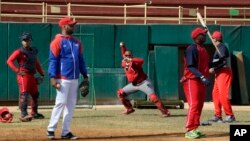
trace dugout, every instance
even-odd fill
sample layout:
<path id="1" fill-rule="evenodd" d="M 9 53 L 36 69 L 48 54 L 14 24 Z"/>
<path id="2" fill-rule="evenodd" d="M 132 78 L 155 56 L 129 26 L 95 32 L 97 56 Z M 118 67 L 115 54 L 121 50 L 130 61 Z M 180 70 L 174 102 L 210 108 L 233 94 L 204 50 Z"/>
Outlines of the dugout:
<path id="1" fill-rule="evenodd" d="M 182 60 L 185 47 L 193 42 L 190 36 L 191 30 L 200 25 L 168 25 L 164 24 L 142 25 L 117 25 L 91 24 L 78 24 L 76 30 L 75 34 L 83 43 L 85 57 L 89 71 L 90 78 L 94 85 L 96 104 L 119 104 L 116 94 L 116 90 L 123 86 L 127 83 L 126 79 L 120 66 L 121 58 L 119 47 L 119 42 L 122 41 L 126 42 L 128 48 L 132 50 L 134 56 L 143 58 L 145 61 L 143 67 L 145 71 L 153 81 L 156 91 L 163 100 L 184 100 L 182 88 L 179 81 L 183 68 Z M 11 71 L 6 64 L 6 60 L 13 50 L 20 46 L 19 36 L 24 32 L 31 32 L 34 38 L 33 43 L 39 50 L 38 57 L 46 74 L 48 62 L 49 43 L 60 30 L 56 24 L 28 23 L 0 23 L 1 37 L 0 35 L 1 47 L 0 55 L 3 57 L 0 60 L 1 75 L 0 80 L 2 82 L 0 86 L 0 99 L 2 106 L 5 102 L 9 103 L 14 101 L 18 101 L 18 90 L 15 73 Z M 249 104 L 250 90 L 250 82 L 246 79 L 242 82 L 246 86 L 242 88 L 239 78 L 239 73 L 237 58 L 234 57 L 233 51 L 241 51 L 243 59 L 242 68 L 245 72 L 245 78 L 250 78 L 250 52 L 249 48 L 250 44 L 248 37 L 250 33 L 250 26 L 238 26 L 208 25 L 210 32 L 217 30 L 221 31 L 224 36 L 224 41 L 228 46 L 232 56 L 232 65 L 234 77 L 232 89 L 232 102 L 235 104 Z M 50 87 L 49 80 L 46 76 L 45 82 L 39 88 L 41 94 L 40 101 L 45 104 L 53 103 L 55 96 L 55 91 Z M 143 93 L 133 94 L 132 99 L 147 100 L 147 98 Z M 213 54 L 214 50 L 209 39 L 207 39 L 206 45 L 210 54 Z M 210 87 L 207 93 L 206 101 L 211 101 L 211 91 L 212 87 Z M 89 102 L 79 97 L 79 103 Z M 243 103 L 242 99 L 247 99 Z"/>

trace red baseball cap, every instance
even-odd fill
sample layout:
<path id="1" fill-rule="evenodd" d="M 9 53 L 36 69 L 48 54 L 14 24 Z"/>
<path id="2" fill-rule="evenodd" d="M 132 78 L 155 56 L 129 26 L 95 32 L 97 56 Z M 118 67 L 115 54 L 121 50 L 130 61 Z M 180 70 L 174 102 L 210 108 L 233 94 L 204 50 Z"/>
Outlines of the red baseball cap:
<path id="1" fill-rule="evenodd" d="M 191 34 L 192 39 L 195 39 L 198 35 L 203 34 L 205 34 L 207 31 L 208 30 L 198 27 L 194 29 Z"/>
<path id="2" fill-rule="evenodd" d="M 61 19 L 60 18 L 59 25 L 61 27 L 64 25 L 75 25 L 77 22 L 70 19 L 71 18 L 66 17 Z"/>
<path id="3" fill-rule="evenodd" d="M 216 31 L 212 34 L 212 38 L 221 39 L 222 39 L 222 33 L 218 31 Z"/>

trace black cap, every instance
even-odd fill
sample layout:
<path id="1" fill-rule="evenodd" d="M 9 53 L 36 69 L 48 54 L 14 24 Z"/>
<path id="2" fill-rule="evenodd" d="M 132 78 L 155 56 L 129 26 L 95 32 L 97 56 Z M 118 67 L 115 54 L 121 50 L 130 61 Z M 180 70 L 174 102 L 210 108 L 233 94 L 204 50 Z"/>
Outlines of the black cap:
<path id="1" fill-rule="evenodd" d="M 31 33 L 28 33 L 26 32 L 22 34 L 21 39 L 24 40 L 32 40 L 32 36 Z"/>

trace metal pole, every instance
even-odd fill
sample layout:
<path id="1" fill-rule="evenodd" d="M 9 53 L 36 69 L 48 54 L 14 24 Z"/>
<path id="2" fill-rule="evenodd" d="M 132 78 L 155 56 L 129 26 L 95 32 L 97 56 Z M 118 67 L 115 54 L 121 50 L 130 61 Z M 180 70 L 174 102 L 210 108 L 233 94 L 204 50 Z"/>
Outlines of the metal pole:
<path id="1" fill-rule="evenodd" d="M 179 24 L 182 24 L 183 13 L 183 9 L 180 5 L 179 7 Z"/>
<path id="2" fill-rule="evenodd" d="M 207 14 L 206 9 L 207 11 L 207 7 L 205 6 L 204 6 L 204 22 L 206 23 Z"/>
<path id="3" fill-rule="evenodd" d="M 71 15 L 71 3 L 68 3 L 67 6 L 67 16 L 70 17 Z"/>
<path id="4" fill-rule="evenodd" d="M 246 19 L 245 21 L 246 17 L 246 8 L 244 6 L 244 26 L 246 23 Z"/>
<path id="5" fill-rule="evenodd" d="M 147 3 L 145 3 L 144 6 L 144 24 L 147 24 Z"/>
<path id="6" fill-rule="evenodd" d="M 45 21 L 45 3 L 43 1 L 42 6 L 42 23 L 46 22 Z"/>
<path id="7" fill-rule="evenodd" d="M 45 3 L 45 21 L 47 24 L 47 11 L 48 5 L 49 4 Z"/>
<path id="8" fill-rule="evenodd" d="M 94 105 L 94 109 L 96 110 L 96 97 L 95 89 L 94 85 L 95 87 L 94 82 L 94 66 L 95 68 L 94 64 L 95 60 L 94 61 L 95 55 L 94 51 L 95 53 L 95 37 L 93 34 L 93 44 L 92 59 L 92 78 L 91 76 L 92 80 L 92 90 L 93 94 L 92 101 L 93 101 L 92 105 Z"/>
<path id="9" fill-rule="evenodd" d="M 81 34 L 82 30 L 81 29 L 81 25 L 80 27 L 80 33 L 78 34 L 74 34 L 75 36 L 79 36 L 80 39 L 83 43 L 82 38 L 83 37 L 90 37 L 92 39 L 92 43 L 93 47 L 92 45 L 91 60 L 91 65 L 90 63 L 91 67 L 90 65 L 91 72 L 90 74 L 91 78 L 90 76 L 91 81 L 89 82 L 91 82 L 90 86 L 90 90 L 91 94 L 90 93 L 89 99 L 88 108 L 94 108 L 96 111 L 96 95 L 95 91 L 94 76 L 94 72 L 95 68 L 94 70 L 95 54 L 95 34 L 89 33 L 91 34 L 85 34 L 87 33 Z"/>
<path id="10" fill-rule="evenodd" d="M 0 1 L 0 22 L 1 20 L 1 9 L 2 5 L 1 0 Z"/>
<path id="11" fill-rule="evenodd" d="M 196 8 L 196 13 L 199 12 L 199 8 Z M 199 21 L 198 16 L 196 22 L 199 23 Z"/>
<path id="12" fill-rule="evenodd" d="M 126 10 L 127 7 L 125 3 L 124 6 L 124 24 L 128 23 L 126 22 L 127 12 L 127 8 Z"/>

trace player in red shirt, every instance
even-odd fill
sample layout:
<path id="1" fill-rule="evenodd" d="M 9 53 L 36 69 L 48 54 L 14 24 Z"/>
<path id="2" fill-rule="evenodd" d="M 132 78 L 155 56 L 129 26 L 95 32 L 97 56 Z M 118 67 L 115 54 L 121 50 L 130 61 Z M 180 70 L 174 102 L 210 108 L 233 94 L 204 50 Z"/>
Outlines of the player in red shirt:
<path id="1" fill-rule="evenodd" d="M 213 62 L 211 63 L 211 67 L 209 70 L 210 73 L 215 73 L 215 79 L 214 86 L 212 94 L 215 111 L 214 109 L 214 117 L 209 120 L 210 121 L 215 122 L 233 122 L 235 121 L 235 117 L 234 115 L 229 97 L 230 89 L 232 82 L 232 71 L 230 67 L 229 60 L 230 59 L 229 52 L 226 46 L 223 44 L 222 35 L 220 32 L 216 31 L 212 34 L 212 37 L 220 52 L 220 55 L 217 50 L 214 54 L 213 58 Z M 224 110 L 224 111 L 227 116 L 224 121 L 222 119 L 222 106 Z"/>
<path id="2" fill-rule="evenodd" d="M 205 136 L 205 134 L 204 134 L 198 130 L 197 129 L 200 124 L 200 118 L 205 98 L 206 86 L 208 86 L 210 82 L 207 78 L 208 78 L 209 72 L 209 57 L 207 52 L 203 45 L 205 43 L 206 39 L 206 34 L 207 30 L 200 28 L 196 28 L 192 31 L 191 36 L 195 43 L 189 46 L 188 47 L 185 52 L 184 63 L 184 73 L 182 78 L 181 81 L 183 83 L 183 87 L 186 98 L 189 106 L 187 116 L 186 125 L 186 129 L 187 131 L 185 135 L 186 138 L 199 138 Z"/>
<path id="3" fill-rule="evenodd" d="M 165 107 L 161 101 L 155 93 L 153 86 L 147 75 L 143 72 L 142 66 L 144 62 L 144 60 L 140 58 L 136 58 L 132 56 L 132 52 L 129 50 L 127 50 L 124 42 L 120 43 L 121 52 L 123 57 L 122 64 L 121 64 L 124 69 L 126 75 L 128 80 L 129 82 L 131 82 L 121 89 L 117 90 L 117 94 L 121 102 L 127 110 L 123 113 L 125 114 L 129 114 L 134 112 L 134 110 L 130 102 L 127 98 L 127 96 L 138 91 L 141 91 L 148 95 L 149 99 L 154 103 L 161 112 L 164 118 L 170 116 L 170 114 L 169 110 L 165 108 Z"/>
<path id="4" fill-rule="evenodd" d="M 38 60 L 37 57 L 38 50 L 36 48 L 32 47 L 31 48 L 32 37 L 30 33 L 23 33 L 21 37 L 22 43 L 22 47 L 21 47 L 13 52 L 10 56 L 7 61 L 8 66 L 15 72 L 17 73 L 17 77 L 18 85 L 19 85 L 20 95 L 19 104 L 21 112 L 21 117 L 19 118 L 22 122 L 26 122 L 31 120 L 32 118 L 41 119 L 45 117 L 43 115 L 38 113 L 38 99 L 39 95 L 38 88 L 36 80 L 34 76 L 37 70 L 39 72 L 43 79 L 44 73 Z M 31 114 L 30 116 L 27 111 L 28 105 L 28 101 L 30 95 L 31 99 Z M 16 60 L 18 64 L 18 66 L 17 67 L 14 63 Z"/>

